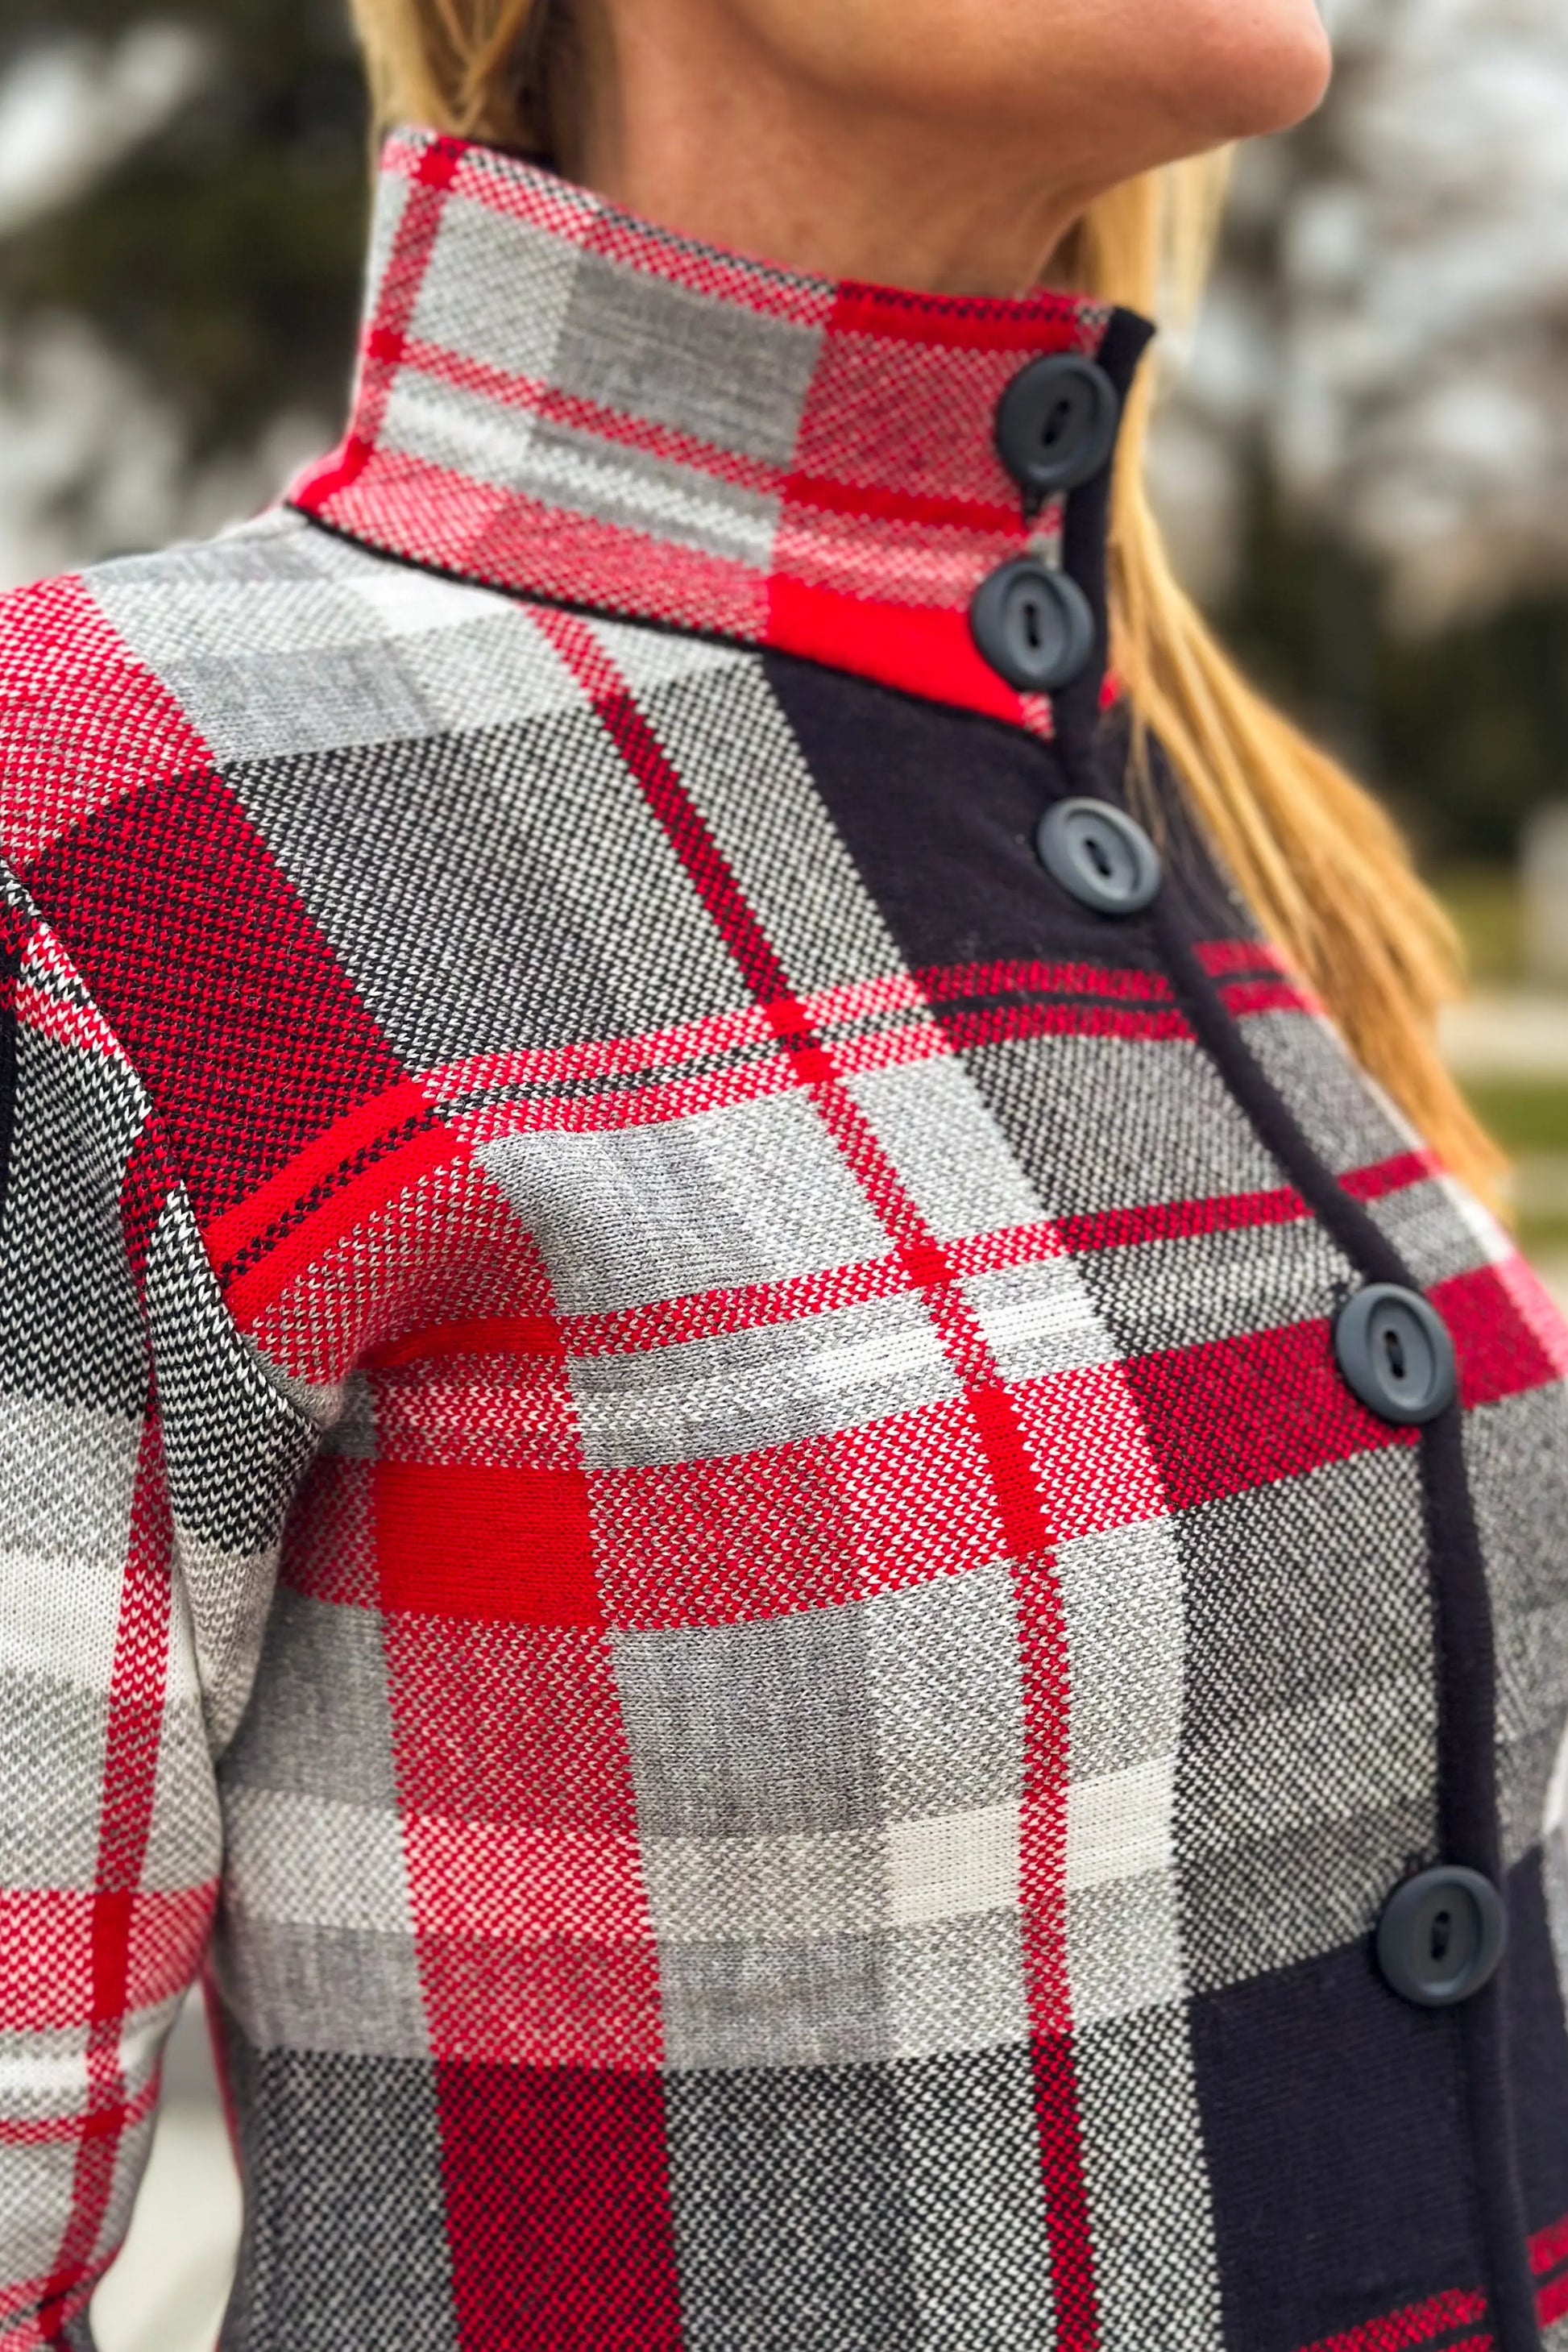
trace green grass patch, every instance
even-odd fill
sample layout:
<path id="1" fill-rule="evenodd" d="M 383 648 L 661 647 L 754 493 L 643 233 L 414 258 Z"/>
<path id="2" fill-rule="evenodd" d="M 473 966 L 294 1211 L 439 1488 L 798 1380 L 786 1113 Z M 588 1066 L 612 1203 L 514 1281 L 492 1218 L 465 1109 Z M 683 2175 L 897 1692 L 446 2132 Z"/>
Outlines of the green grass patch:
<path id="1" fill-rule="evenodd" d="M 1522 977 L 1522 930 L 1519 887 L 1513 869 L 1503 865 L 1470 863 L 1447 867 L 1434 877 L 1436 893 L 1457 926 L 1464 947 L 1469 982 L 1474 987 L 1503 987 L 1520 984 Z"/>
<path id="2" fill-rule="evenodd" d="M 1568 1082 L 1501 1077 L 1496 1080 L 1469 1080 L 1466 1087 L 1467 1097 L 1479 1118 L 1510 1156 L 1536 1153 L 1568 1155 Z"/>

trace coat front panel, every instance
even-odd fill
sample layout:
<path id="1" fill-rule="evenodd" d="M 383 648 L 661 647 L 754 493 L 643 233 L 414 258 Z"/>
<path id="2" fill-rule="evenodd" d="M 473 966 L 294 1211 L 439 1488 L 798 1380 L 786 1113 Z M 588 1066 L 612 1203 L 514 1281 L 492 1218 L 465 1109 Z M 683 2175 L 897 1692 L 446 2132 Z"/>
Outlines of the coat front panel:
<path id="1" fill-rule="evenodd" d="M 1306 1203 L 1212 1053 L 1150 926 L 1086 914 L 1041 871 L 1031 834 L 1066 778 L 1048 745 L 784 659 L 570 616 L 426 580 L 282 520 L 209 549 L 98 574 L 91 593 L 124 644 L 174 684 L 216 764 L 89 816 L 27 873 L 153 1092 L 233 1318 L 331 1427 L 296 1491 L 219 1780 L 226 1844 L 216 1964 L 238 2094 L 250 2218 L 229 2344 L 450 2343 L 917 2345 L 1318 2346 L 1394 2314 L 1485 2315 L 1462 2055 L 1454 2018 L 1410 2011 L 1378 1979 L 1370 1942 L 1391 1888 L 1443 1852 L 1430 1507 L 1415 1436 L 1374 1420 L 1342 1386 L 1328 1334 L 1360 1273 Z M 1456 1333 L 1498 1637 L 1500 1796 L 1511 1881 L 1520 2164 L 1542 2279 L 1568 2199 L 1568 2083 L 1541 1833 L 1564 1706 L 1561 1333 L 1503 1238 L 1398 1127 L 1169 813 L 1168 876 L 1222 1010 L 1312 1148 L 1394 1239 Z M 213 932 L 239 906 L 250 960 L 204 1000 Z"/>
<path id="2" fill-rule="evenodd" d="M 388 146 L 352 427 L 282 510 L 237 533 L 0 602 L 0 2344 L 85 2351 L 92 2284 L 121 2235 L 150 2135 L 161 2041 L 204 1960 L 222 2029 L 247 2200 L 227 2352 L 1568 2352 L 1568 2120 L 1564 1330 L 1507 1240 L 1379 1097 L 1215 870 L 1161 762 L 1135 780 L 1106 666 L 1110 460 L 1037 497 L 1001 416 L 1025 375 L 1120 411 L 1148 331 L 1126 314 L 1044 289 L 1010 303 L 834 285 L 689 244 L 511 157 L 416 131 Z M 1491 1876 L 1510 1928 L 1491 1987 L 1450 2011 L 1400 1998 L 1376 1958 L 1390 1897 L 1439 1863 Z M 1421 1429 L 1369 1412 L 1338 1370 L 1335 1318 L 1371 1281 L 1422 1291 L 1454 1339 L 1459 1396 Z M 1113 919 L 1051 877 L 1034 844 L 1044 814 L 1083 795 L 1135 809 L 1163 861 L 1151 904 Z M 1019 568 L 1078 646 L 1047 689 L 981 622 Z"/>

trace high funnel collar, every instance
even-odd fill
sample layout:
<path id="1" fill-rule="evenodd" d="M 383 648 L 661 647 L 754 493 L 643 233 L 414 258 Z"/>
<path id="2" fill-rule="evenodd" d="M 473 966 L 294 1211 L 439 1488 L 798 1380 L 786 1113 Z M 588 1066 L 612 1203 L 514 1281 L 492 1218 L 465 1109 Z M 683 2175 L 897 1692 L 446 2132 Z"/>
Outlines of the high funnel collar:
<path id="1" fill-rule="evenodd" d="M 1151 330 L 1133 315 L 1047 289 L 1015 300 L 926 295 L 820 278 L 741 257 L 662 230 L 513 155 L 416 129 L 388 141 L 381 169 L 363 352 L 349 431 L 338 450 L 295 483 L 293 503 L 321 522 L 386 553 L 508 593 L 788 653 L 1050 733 L 1058 717 L 1047 698 L 1009 687 L 976 648 L 969 614 L 978 586 L 1001 565 L 1029 551 L 1073 574 L 1098 614 L 1100 643 L 1082 695 L 1099 702 L 1104 672 L 1103 576 L 1109 475 L 1044 504 L 1025 496 L 998 455 L 995 420 L 1004 392 L 1032 361 L 1067 352 L 1094 360 L 1123 399 Z"/>

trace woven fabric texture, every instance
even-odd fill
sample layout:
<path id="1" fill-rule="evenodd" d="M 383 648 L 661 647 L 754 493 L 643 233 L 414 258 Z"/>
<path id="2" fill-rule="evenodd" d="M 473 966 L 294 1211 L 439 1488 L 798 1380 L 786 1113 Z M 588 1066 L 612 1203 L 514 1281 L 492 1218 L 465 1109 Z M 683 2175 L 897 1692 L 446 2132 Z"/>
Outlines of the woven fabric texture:
<path id="1" fill-rule="evenodd" d="M 820 286 L 668 239 L 508 158 L 411 133 L 389 148 L 353 427 L 288 507 L 214 542 L 44 585 L 0 603 L 0 2352 L 88 2347 L 90 2289 L 123 2231 L 148 2144 L 163 2034 L 204 1963 L 220 2017 L 247 2210 L 226 2352 L 1523 2352 L 1568 2342 L 1568 1885 L 1559 1747 L 1568 1702 L 1568 1335 L 1505 1237 L 1402 1124 L 1248 918 L 1157 776 L 1161 897 L 1127 921 L 1087 911 L 1046 876 L 1030 845 L 1053 801 L 1123 791 L 1118 719 L 1009 698 L 962 634 L 973 581 L 1046 530 L 1103 618 L 1103 487 L 1025 516 L 991 442 L 999 391 L 1039 351 L 1098 351 L 1124 390 L 1142 331 L 1058 297 L 983 306 Z M 1380 1980 L 1372 1939 L 1392 1890 L 1440 1858 L 1491 1869 L 1512 1928 L 1495 1988 L 1453 2013 L 1412 2009 Z M 1332 1317 L 1390 1267 L 1432 1299 L 1456 1339 L 1462 1399 L 1429 1433 L 1376 1420 L 1335 1370 Z"/>
<path id="2" fill-rule="evenodd" d="M 1100 355 L 1115 313 L 1045 290 L 1023 302 L 941 299 L 808 278 L 689 243 L 495 152 L 410 131 L 390 142 L 384 158 L 362 368 L 350 427 L 339 450 L 294 486 L 298 505 L 370 544 L 484 583 L 795 653 L 1050 731 L 1049 703 L 1007 688 L 975 653 L 965 617 L 974 587 L 1006 557 L 1060 545 L 1062 501 L 1026 518 L 993 440 L 1000 394 L 1026 360 L 1058 351 Z M 1147 331 L 1122 313 L 1119 339 L 1137 349 Z"/>

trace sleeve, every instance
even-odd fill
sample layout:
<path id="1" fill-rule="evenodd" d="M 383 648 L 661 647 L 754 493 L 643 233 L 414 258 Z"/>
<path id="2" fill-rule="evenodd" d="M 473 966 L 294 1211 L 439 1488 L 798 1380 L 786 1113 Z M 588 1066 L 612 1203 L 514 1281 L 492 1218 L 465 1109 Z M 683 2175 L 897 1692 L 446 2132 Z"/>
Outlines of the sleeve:
<path id="1" fill-rule="evenodd" d="M 16 882 L 0 871 L 0 2352 L 87 2346 L 89 2295 L 122 2238 L 150 2141 L 163 2041 L 204 1957 L 222 1864 L 215 1762 L 243 1711 L 272 1591 L 281 1522 L 319 1434 L 305 1410 L 229 1319 L 184 1191 L 170 1173 L 153 1107 L 60 946 Z"/>

